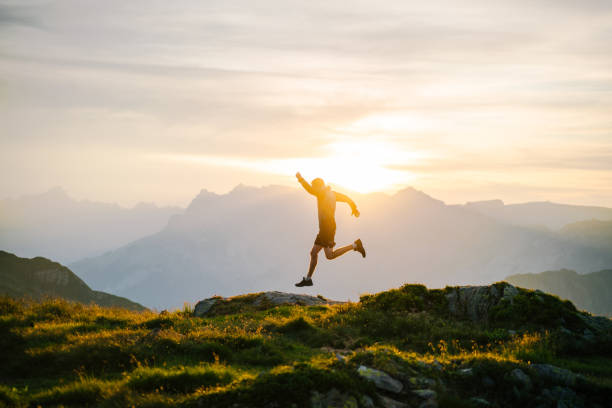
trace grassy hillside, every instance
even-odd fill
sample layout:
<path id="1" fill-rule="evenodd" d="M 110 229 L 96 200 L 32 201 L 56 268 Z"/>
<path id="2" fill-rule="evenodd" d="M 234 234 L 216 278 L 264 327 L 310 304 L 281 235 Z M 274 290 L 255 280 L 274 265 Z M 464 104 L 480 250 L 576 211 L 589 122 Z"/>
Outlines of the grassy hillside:
<path id="1" fill-rule="evenodd" d="M 593 318 L 577 311 L 572 304 L 549 295 L 523 290 L 502 283 L 469 291 L 461 288 L 430 290 L 415 284 L 361 298 L 360 303 L 308 306 L 262 304 L 255 295 L 216 300 L 206 317 L 195 317 L 190 308 L 172 313 L 132 312 L 124 309 L 90 306 L 58 300 L 24 302 L 5 297 L 0 299 L 0 387 L 0 403 L 6 406 L 195 407 L 374 407 L 431 406 L 449 407 L 572 406 L 605 407 L 612 394 L 612 360 L 609 321 Z"/>
<path id="2" fill-rule="evenodd" d="M 600 315 L 612 316 L 612 296 L 609 295 L 612 288 L 612 270 L 606 270 L 585 274 L 579 274 L 574 271 L 565 269 L 557 271 L 550 271 L 534 274 L 519 274 L 510 276 L 505 279 L 515 285 L 531 289 L 538 289 L 572 301 L 579 309 Z"/>
<path id="3" fill-rule="evenodd" d="M 27 297 L 40 300 L 46 297 L 59 297 L 69 300 L 87 304 L 92 303 L 103 306 L 116 306 L 138 311 L 145 310 L 143 306 L 128 299 L 103 292 L 93 290 L 67 267 L 39 256 L 31 259 L 18 257 L 13 254 L 0 250 L 0 293 L 15 298 Z"/>

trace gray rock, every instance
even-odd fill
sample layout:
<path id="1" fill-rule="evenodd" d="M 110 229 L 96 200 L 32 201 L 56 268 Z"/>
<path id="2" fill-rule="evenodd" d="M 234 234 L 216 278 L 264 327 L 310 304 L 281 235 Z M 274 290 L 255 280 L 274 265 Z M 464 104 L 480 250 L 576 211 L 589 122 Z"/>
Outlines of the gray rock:
<path id="1" fill-rule="evenodd" d="M 532 386 L 531 378 L 520 369 L 516 368 L 517 369 L 512 370 L 510 374 L 510 378 L 519 385 L 522 390 L 527 391 L 531 390 Z"/>
<path id="2" fill-rule="evenodd" d="M 382 395 L 379 395 L 380 400 L 383 408 L 406 408 L 409 406 L 408 405 L 404 403 L 390 398 Z"/>
<path id="3" fill-rule="evenodd" d="M 509 284 L 502 285 L 478 286 L 464 286 L 456 288 L 446 296 L 450 313 L 458 317 L 467 318 L 475 322 L 479 322 L 488 320 L 489 311 L 492 307 L 497 305 L 503 299 L 512 303 L 515 296 L 519 293 L 517 288 Z"/>
<path id="4" fill-rule="evenodd" d="M 432 379 L 424 377 L 409 377 L 406 382 L 411 389 L 420 389 L 428 387 L 433 387 L 431 386 L 435 385 L 435 381 Z"/>
<path id="5" fill-rule="evenodd" d="M 253 304 L 257 306 L 264 303 L 268 303 L 275 306 L 280 305 L 300 305 L 305 306 L 328 305 L 346 303 L 327 299 L 323 297 L 288 293 L 276 291 L 262 292 L 254 301 Z"/>
<path id="6" fill-rule="evenodd" d="M 197 303 L 194 309 L 194 316 L 199 317 L 204 317 L 210 310 L 219 299 L 218 297 L 214 297 L 216 298 L 211 298 L 200 301 Z"/>
<path id="7" fill-rule="evenodd" d="M 282 305 L 300 305 L 305 306 L 328 305 L 339 304 L 344 302 L 330 300 L 323 297 L 298 294 L 287 293 L 276 291 L 271 291 L 254 294 L 237 296 L 228 298 L 216 297 L 204 299 L 197 303 L 194 309 L 194 316 L 199 317 L 206 316 L 211 310 L 215 304 L 219 302 L 226 303 L 238 302 L 242 304 L 248 304 L 260 308 L 272 307 Z"/>
<path id="8" fill-rule="evenodd" d="M 393 378 L 386 373 L 382 371 L 374 369 L 362 365 L 357 369 L 359 375 L 374 383 L 378 388 L 391 392 L 396 393 L 400 393 L 403 388 L 403 384 L 399 381 Z"/>
<path id="9" fill-rule="evenodd" d="M 545 380 L 549 381 L 555 384 L 559 384 L 571 387 L 571 386 L 575 386 L 578 380 L 583 378 L 569 370 L 560 368 L 552 365 L 546 364 L 532 364 L 531 366 L 533 371 L 541 378 Z"/>
<path id="10" fill-rule="evenodd" d="M 437 394 L 436 391 L 429 389 L 422 389 L 420 390 L 413 390 L 412 393 L 422 399 L 433 399 L 437 398 Z"/>

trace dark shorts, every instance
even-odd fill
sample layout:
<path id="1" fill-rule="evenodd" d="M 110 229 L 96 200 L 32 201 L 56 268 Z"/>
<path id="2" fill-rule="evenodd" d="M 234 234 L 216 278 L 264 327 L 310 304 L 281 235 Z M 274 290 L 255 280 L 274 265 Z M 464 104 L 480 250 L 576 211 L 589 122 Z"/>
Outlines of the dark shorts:
<path id="1" fill-rule="evenodd" d="M 320 230 L 316 237 L 314 244 L 324 247 L 334 247 L 335 243 L 334 241 L 336 229 L 335 222 L 334 224 L 324 225 L 320 225 Z"/>

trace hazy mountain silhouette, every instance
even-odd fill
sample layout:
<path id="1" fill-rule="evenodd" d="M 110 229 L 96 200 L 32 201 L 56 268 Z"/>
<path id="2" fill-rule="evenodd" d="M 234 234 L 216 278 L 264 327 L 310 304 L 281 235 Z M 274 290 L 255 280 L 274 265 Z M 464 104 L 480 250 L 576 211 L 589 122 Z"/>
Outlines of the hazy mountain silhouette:
<path id="1" fill-rule="evenodd" d="M 612 221 L 589 220 L 587 221 L 582 221 L 570 224 L 562 228 L 560 232 L 562 236 L 585 245 L 603 248 L 612 251 Z"/>
<path id="2" fill-rule="evenodd" d="M 487 200 L 489 201 L 468 202 L 464 207 L 468 209 L 506 223 L 522 226 L 545 227 L 553 230 L 557 230 L 568 224 L 591 219 L 606 220 L 612 220 L 612 209 L 603 207 L 570 205 L 547 202 L 532 202 L 517 204 L 506 205 L 500 200 Z"/>
<path id="3" fill-rule="evenodd" d="M 572 270 L 563 269 L 556 271 L 549 271 L 533 274 L 525 274 L 513 275 L 506 278 L 507 281 L 515 285 L 531 289 L 538 289 L 553 294 L 557 295 L 563 299 L 567 299 L 571 301 L 580 309 L 588 311 L 594 314 L 612 316 L 612 297 L 610 293 L 612 289 L 612 270 L 605 270 L 581 275 Z"/>
<path id="4" fill-rule="evenodd" d="M 151 307 L 167 308 L 215 294 L 226 296 L 249 291 L 288 290 L 307 271 L 309 252 L 317 232 L 316 204 L 313 197 L 295 188 L 273 186 L 261 188 L 239 186 L 227 194 L 219 195 L 203 190 L 193 201 L 183 214 L 175 216 L 162 231 L 95 258 L 82 260 L 71 265 L 74 271 L 96 288 L 129 297 Z M 357 219 L 350 217 L 350 209 L 342 203 L 338 204 L 336 242 L 341 245 L 362 237 L 368 251 L 367 259 L 352 253 L 332 262 L 321 257 L 314 279 L 315 285 L 309 292 L 337 299 L 356 298 L 359 293 L 380 291 L 407 282 L 421 282 L 433 287 L 469 283 L 489 283 L 512 274 L 567 267 L 583 272 L 604 269 L 612 264 L 612 252 L 573 243 L 551 232 L 509 225 L 461 206 L 449 206 L 409 187 L 392 196 L 383 194 L 351 195 L 357 203 L 362 215 Z"/>
<path id="5" fill-rule="evenodd" d="M 139 311 L 146 309 L 141 305 L 125 298 L 93 290 L 78 277 L 68 268 L 60 264 L 41 257 L 31 259 L 21 258 L 4 251 L 0 251 L 0 294 L 18 298 L 28 297 L 37 300 L 47 297 L 59 297 L 69 300 L 88 304 L 93 303 L 102 306 L 117 306 Z"/>
<path id="6" fill-rule="evenodd" d="M 139 204 L 129 209 L 113 204 L 73 200 L 62 188 L 55 188 L 45 193 L 13 199 L 0 200 L 0 248 L 4 249 L 22 256 L 43 256 L 65 263 L 100 254 L 161 230 L 172 215 L 182 212 L 182 209 L 175 207 L 158 207 L 152 204 Z"/>

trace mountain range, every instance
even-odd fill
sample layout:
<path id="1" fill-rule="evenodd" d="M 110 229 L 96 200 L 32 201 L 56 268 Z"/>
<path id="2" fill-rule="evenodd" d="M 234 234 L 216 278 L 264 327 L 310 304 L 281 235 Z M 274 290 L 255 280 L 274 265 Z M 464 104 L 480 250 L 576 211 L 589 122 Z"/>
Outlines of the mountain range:
<path id="1" fill-rule="evenodd" d="M 561 235 L 570 240 L 581 243 L 585 245 L 612 250 L 612 221 L 603 221 L 594 219 L 592 220 L 581 221 L 565 225 L 560 231 Z"/>
<path id="2" fill-rule="evenodd" d="M 585 274 L 578 274 L 576 271 L 564 269 L 562 270 L 541 272 L 543 273 L 513 275 L 506 278 L 507 281 L 517 286 L 532 289 L 537 289 L 549 293 L 554 294 L 564 299 L 570 300 L 580 309 L 585 310 L 594 314 L 612 316 L 612 298 L 609 291 L 612 287 L 612 270 L 606 270 Z"/>
<path id="3" fill-rule="evenodd" d="M 469 202 L 463 206 L 464 208 L 492 218 L 499 221 L 509 224 L 528 227 L 542 227 L 557 231 L 568 224 L 594 219 L 605 221 L 612 221 L 612 209 L 604 207 L 571 205 L 548 202 L 532 202 L 506 205 L 502 200 L 489 200 L 487 201 Z"/>
<path id="4" fill-rule="evenodd" d="M 249 291 L 287 290 L 306 273 L 312 244 L 317 231 L 315 198 L 294 188 L 275 186 L 257 188 L 240 185 L 229 193 L 220 195 L 202 190 L 183 213 L 175 216 L 160 231 L 98 256 L 72 263 L 71 268 L 93 287 L 133 299 L 150 307 L 169 308 L 217 294 L 226 296 Z M 353 195 L 362 213 L 360 219 L 352 218 L 348 207 L 338 203 L 336 242 L 340 245 L 348 244 L 359 236 L 369 252 L 365 260 L 353 252 L 331 262 L 321 256 L 314 279 L 315 286 L 305 291 L 338 299 L 356 299 L 361 293 L 381 290 L 407 282 L 421 282 L 433 287 L 449 285 L 489 283 L 513 274 L 568 268 L 582 273 L 609 268 L 612 264 L 612 251 L 604 247 L 587 245 L 545 228 L 526 227 L 539 218 L 528 216 L 519 224 L 475 210 L 479 205 L 449 205 L 409 187 L 391 196 L 384 194 Z M 587 207 L 566 211 L 566 206 L 557 205 L 564 210 L 549 219 L 542 217 L 543 224 L 550 226 L 572 221 L 579 215 L 591 220 L 593 211 L 605 215 L 612 210 Z M 520 206 L 521 212 L 529 206 Z"/>
<path id="5" fill-rule="evenodd" d="M 183 211 L 177 207 L 159 207 L 155 205 L 142 203 L 128 209 L 115 204 L 86 201 L 78 201 L 72 198 L 62 188 L 54 188 L 42 194 L 21 197 L 21 198 L 0 200 L 0 248 L 19 255 L 28 257 L 43 256 L 66 264 L 87 257 L 99 255 L 137 239 L 157 232 L 165 226 L 171 216 Z"/>
<path id="6" fill-rule="evenodd" d="M 69 269 L 60 264 L 41 257 L 31 259 L 21 258 L 4 251 L 0 251 L 0 295 L 7 295 L 14 298 L 28 298 L 36 300 L 59 297 L 68 300 L 88 304 L 93 303 L 101 306 L 114 307 L 120 307 L 137 311 L 146 310 L 142 305 L 121 297 L 98 291 L 94 291 Z"/>

